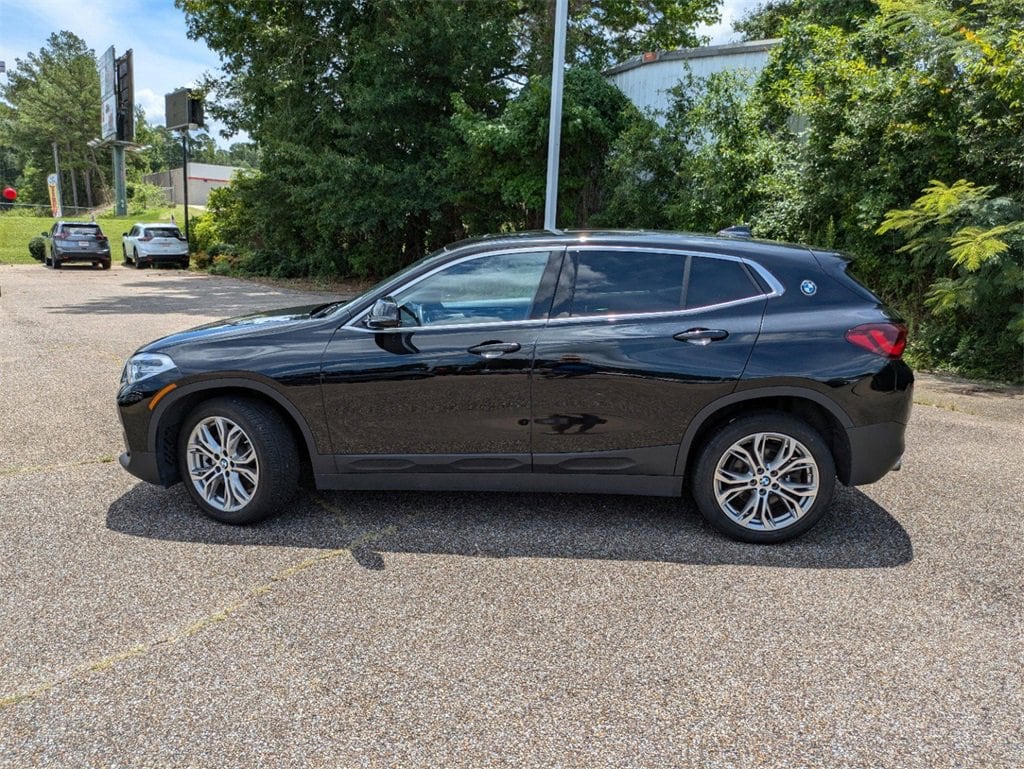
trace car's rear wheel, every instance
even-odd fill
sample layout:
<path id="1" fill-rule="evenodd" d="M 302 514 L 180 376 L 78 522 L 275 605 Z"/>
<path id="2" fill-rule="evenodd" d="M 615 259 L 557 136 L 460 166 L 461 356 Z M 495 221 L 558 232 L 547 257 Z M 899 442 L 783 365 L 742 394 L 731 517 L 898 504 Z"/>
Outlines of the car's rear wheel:
<path id="1" fill-rule="evenodd" d="M 142 269 L 143 267 L 142 263 L 141 263 L 137 249 L 133 249 L 133 262 L 136 269 Z"/>
<path id="2" fill-rule="evenodd" d="M 765 544 L 786 541 L 801 535 L 817 523 L 831 503 L 835 485 L 835 465 L 830 449 L 818 432 L 801 420 L 783 413 L 760 413 L 739 418 L 725 425 L 706 442 L 699 455 L 692 478 L 692 492 L 703 517 L 718 530 L 733 538 L 748 542 Z"/>
<path id="3" fill-rule="evenodd" d="M 179 437 L 179 460 L 181 474 L 190 496 L 205 513 L 222 522 L 233 524 L 247 524 L 262 520 L 280 511 L 296 491 L 300 468 L 298 449 L 291 431 L 278 414 L 254 401 L 229 398 L 217 398 L 198 405 L 186 419 Z"/>
<path id="4" fill-rule="evenodd" d="M 51 267 L 54 269 L 61 269 L 61 263 L 57 256 L 54 254 L 51 258 Z"/>

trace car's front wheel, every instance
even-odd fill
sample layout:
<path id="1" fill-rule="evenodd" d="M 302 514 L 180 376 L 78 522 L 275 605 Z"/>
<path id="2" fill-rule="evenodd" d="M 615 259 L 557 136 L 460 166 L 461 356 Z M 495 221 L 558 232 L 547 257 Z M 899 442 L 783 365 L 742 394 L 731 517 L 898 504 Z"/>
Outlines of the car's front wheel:
<path id="1" fill-rule="evenodd" d="M 262 520 L 280 511 L 296 491 L 300 468 L 298 449 L 294 438 L 281 416 L 271 409 L 251 400 L 217 397 L 196 407 L 186 419 L 179 437 L 179 458 L 181 474 L 190 496 L 205 513 L 222 522 L 233 524 L 247 524 Z"/>
<path id="2" fill-rule="evenodd" d="M 817 523 L 831 503 L 835 485 L 835 465 L 830 449 L 818 432 L 799 419 L 782 413 L 763 413 L 742 417 L 725 425 L 705 443 L 695 467 L 692 479 L 692 494 L 703 516 L 718 530 L 733 538 L 748 542 L 765 544 L 786 541 L 801 535 Z"/>

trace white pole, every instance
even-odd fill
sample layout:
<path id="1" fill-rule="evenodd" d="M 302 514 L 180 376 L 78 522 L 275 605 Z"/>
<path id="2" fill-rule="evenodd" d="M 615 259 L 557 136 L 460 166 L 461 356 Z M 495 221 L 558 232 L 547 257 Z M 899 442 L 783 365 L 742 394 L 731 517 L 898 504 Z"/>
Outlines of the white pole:
<path id="1" fill-rule="evenodd" d="M 558 181 L 564 71 L 568 6 L 568 0 L 557 0 L 553 53 L 549 136 L 546 191 L 545 220 L 544 226 L 546 230 L 552 231 L 556 229 L 556 221 L 558 194 Z"/>

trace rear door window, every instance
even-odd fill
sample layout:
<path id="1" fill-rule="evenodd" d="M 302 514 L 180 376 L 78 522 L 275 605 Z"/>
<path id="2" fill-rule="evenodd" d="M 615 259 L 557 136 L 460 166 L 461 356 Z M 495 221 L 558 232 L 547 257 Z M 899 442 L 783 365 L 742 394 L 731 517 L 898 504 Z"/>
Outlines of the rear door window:
<path id="1" fill-rule="evenodd" d="M 679 311 L 683 306 L 683 282 L 687 257 L 681 254 L 653 252 L 584 250 L 577 253 L 576 277 L 569 315 L 577 317 Z"/>

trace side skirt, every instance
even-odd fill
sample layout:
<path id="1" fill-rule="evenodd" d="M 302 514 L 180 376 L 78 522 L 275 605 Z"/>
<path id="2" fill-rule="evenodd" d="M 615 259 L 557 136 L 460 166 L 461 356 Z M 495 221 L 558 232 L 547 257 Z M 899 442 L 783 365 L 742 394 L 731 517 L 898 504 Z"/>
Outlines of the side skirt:
<path id="1" fill-rule="evenodd" d="M 315 474 L 316 488 L 328 490 L 378 490 L 532 492 L 619 494 L 672 497 L 681 495 L 682 478 L 677 476 L 518 473 L 459 473 L 455 472 L 433 473 L 376 473 Z"/>

